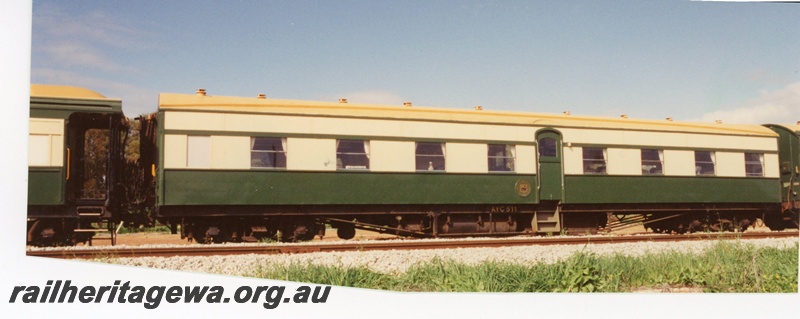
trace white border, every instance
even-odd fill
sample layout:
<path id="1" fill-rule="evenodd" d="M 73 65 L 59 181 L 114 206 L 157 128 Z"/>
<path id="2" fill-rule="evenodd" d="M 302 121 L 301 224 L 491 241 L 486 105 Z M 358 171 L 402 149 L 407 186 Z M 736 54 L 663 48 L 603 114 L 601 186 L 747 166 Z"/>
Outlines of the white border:
<path id="1" fill-rule="evenodd" d="M 468 318 L 528 317 L 575 318 L 627 318 L 632 317 L 665 318 L 706 316 L 713 313 L 715 317 L 736 318 L 771 317 L 779 312 L 795 313 L 799 294 L 773 294 L 756 296 L 749 294 L 704 295 L 690 294 L 681 295 L 595 294 L 590 295 L 564 294 L 399 293 L 334 287 L 327 305 L 282 305 L 274 310 L 265 310 L 258 305 L 224 304 L 162 304 L 157 310 L 146 310 L 139 304 L 37 304 L 7 303 L 14 285 L 44 285 L 48 279 L 72 280 L 74 285 L 111 285 L 114 280 L 130 281 L 136 285 L 223 285 L 230 291 L 241 285 L 263 285 L 286 284 L 289 292 L 299 284 L 274 281 L 116 266 L 64 260 L 54 260 L 26 257 L 24 248 L 27 177 L 26 143 L 29 102 L 31 24 L 32 0 L 14 1 L 1 0 L 0 5 L 0 43 L 4 43 L 0 60 L 0 92 L 3 114 L 0 118 L 0 145 L 3 149 L 0 197 L 2 220 L 0 238 L 4 257 L 0 258 L 0 313 L 9 318 L 32 318 L 53 317 L 64 318 L 91 317 L 138 318 L 149 316 L 177 318 L 200 315 L 204 318 L 222 318 L 254 316 L 280 318 L 311 317 L 336 318 L 347 317 L 376 318 L 401 318 L 418 317 L 441 318 L 459 317 Z"/>

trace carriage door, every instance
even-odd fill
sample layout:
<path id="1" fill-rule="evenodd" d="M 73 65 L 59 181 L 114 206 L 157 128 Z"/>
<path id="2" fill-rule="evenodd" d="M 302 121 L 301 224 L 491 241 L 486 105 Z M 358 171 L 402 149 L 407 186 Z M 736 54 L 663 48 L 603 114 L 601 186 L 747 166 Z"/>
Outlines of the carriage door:
<path id="1" fill-rule="evenodd" d="M 539 197 L 540 201 L 561 201 L 563 198 L 563 183 L 562 160 L 562 139 L 561 134 L 557 131 L 548 129 L 537 132 L 537 143 L 539 171 Z"/>
<path id="2" fill-rule="evenodd" d="M 109 119 L 107 115 L 87 113 L 74 113 L 68 118 L 66 139 L 67 165 L 66 181 L 68 202 L 75 203 L 80 206 L 103 206 L 107 197 L 109 153 Z"/>

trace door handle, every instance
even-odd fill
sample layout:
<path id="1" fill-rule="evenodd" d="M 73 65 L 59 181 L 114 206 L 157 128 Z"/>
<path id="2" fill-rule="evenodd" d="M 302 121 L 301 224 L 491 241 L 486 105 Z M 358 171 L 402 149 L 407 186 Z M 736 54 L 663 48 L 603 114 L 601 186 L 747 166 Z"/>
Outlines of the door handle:
<path id="1" fill-rule="evenodd" d="M 69 180 L 70 178 L 71 156 L 71 152 L 70 148 L 67 148 L 67 161 L 66 170 L 67 168 L 66 176 L 66 180 Z"/>

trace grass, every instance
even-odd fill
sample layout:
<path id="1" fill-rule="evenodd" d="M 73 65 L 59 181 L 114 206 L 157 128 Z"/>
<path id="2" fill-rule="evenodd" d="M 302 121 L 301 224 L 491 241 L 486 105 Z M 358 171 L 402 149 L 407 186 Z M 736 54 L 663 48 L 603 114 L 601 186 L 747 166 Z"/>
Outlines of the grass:
<path id="1" fill-rule="evenodd" d="M 263 265 L 249 274 L 255 277 L 374 289 L 401 291 L 464 292 L 627 292 L 644 288 L 687 287 L 706 292 L 798 292 L 798 246 L 786 249 L 760 248 L 741 242 L 719 241 L 714 247 L 699 254 L 665 252 L 636 257 L 619 255 L 601 256 L 586 252 L 577 253 L 566 259 L 554 264 L 542 264 L 526 265 L 490 262 L 477 265 L 466 265 L 448 260 L 436 259 L 410 267 L 406 272 L 394 275 L 376 272 L 365 267 L 345 268 L 307 264 L 294 264 L 286 266 Z"/>
<path id="2" fill-rule="evenodd" d="M 172 233 L 169 227 L 165 225 L 157 225 L 153 227 L 142 227 L 144 226 L 136 227 L 129 227 L 125 226 L 121 227 L 118 233 L 119 234 L 143 233 Z"/>

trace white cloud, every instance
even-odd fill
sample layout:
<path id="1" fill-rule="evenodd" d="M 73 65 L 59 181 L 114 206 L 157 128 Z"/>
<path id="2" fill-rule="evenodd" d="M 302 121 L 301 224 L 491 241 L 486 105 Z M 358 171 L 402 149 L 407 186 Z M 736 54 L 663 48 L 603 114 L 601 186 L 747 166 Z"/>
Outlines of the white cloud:
<path id="1" fill-rule="evenodd" d="M 61 66 L 75 66 L 86 67 L 99 70 L 108 71 L 127 71 L 132 72 L 136 69 L 127 67 L 115 62 L 108 56 L 104 54 L 99 50 L 90 46 L 85 43 L 75 42 L 67 42 L 57 41 L 38 48 L 43 52 L 47 53 L 51 62 L 55 62 Z"/>
<path id="2" fill-rule="evenodd" d="M 738 124 L 793 124 L 797 121 L 800 121 L 800 82 L 790 84 L 781 89 L 773 91 L 762 91 L 760 97 L 747 103 L 743 106 L 732 110 L 725 110 L 712 112 L 704 115 L 694 121 L 708 122 L 712 122 L 716 120 L 721 120 L 725 123 Z"/>
<path id="3" fill-rule="evenodd" d="M 146 35 L 144 31 L 130 26 L 134 24 L 123 17 L 109 15 L 100 11 L 91 11 L 79 16 L 73 16 L 65 12 L 58 6 L 49 3 L 36 7 L 33 17 L 34 28 L 49 36 L 57 38 L 90 42 L 121 48 L 135 48 L 146 44 L 141 37 Z"/>
<path id="4" fill-rule="evenodd" d="M 69 85 L 82 87 L 93 90 L 109 98 L 121 99 L 123 104 L 123 110 L 126 116 L 131 117 L 135 117 L 142 114 L 155 112 L 157 107 L 157 102 L 158 92 L 138 87 L 129 83 L 93 77 L 80 74 L 74 72 L 44 68 L 34 68 L 31 73 L 36 74 L 35 83 Z"/>
<path id="5" fill-rule="evenodd" d="M 146 33 L 133 27 L 126 25 L 131 23 L 120 17 L 112 17 L 100 11 L 95 11 L 76 16 L 68 14 L 55 4 L 45 3 L 34 8 L 33 23 L 33 50 L 44 55 L 39 61 L 50 66 L 75 66 L 104 71 L 134 71 L 133 68 L 125 66 L 114 60 L 113 52 L 123 50 L 136 50 L 147 46 Z"/>
<path id="6" fill-rule="evenodd" d="M 88 88 L 108 97 L 122 99 L 125 114 L 131 118 L 140 114 L 154 112 L 157 104 L 157 92 L 139 87 L 123 80 L 130 74 L 139 73 L 138 69 L 122 59 L 120 55 L 152 46 L 148 44 L 149 34 L 134 27 L 136 24 L 123 17 L 116 17 L 100 11 L 69 13 L 64 9 L 67 3 L 41 3 L 34 6 L 33 19 L 33 53 L 31 79 L 33 83 L 70 85 Z"/>

